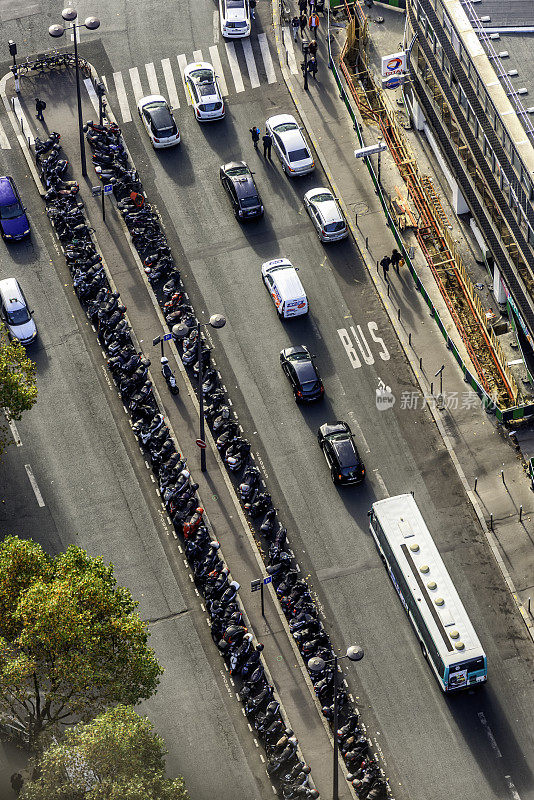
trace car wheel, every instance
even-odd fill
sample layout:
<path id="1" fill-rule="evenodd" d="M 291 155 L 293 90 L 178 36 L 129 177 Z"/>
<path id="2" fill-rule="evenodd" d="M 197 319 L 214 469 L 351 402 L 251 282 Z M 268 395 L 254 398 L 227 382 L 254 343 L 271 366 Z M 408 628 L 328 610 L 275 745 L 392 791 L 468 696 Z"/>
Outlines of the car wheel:
<path id="1" fill-rule="evenodd" d="M 334 485 L 337 485 L 337 480 L 335 474 L 335 473 L 332 469 L 331 471 L 331 478 Z"/>

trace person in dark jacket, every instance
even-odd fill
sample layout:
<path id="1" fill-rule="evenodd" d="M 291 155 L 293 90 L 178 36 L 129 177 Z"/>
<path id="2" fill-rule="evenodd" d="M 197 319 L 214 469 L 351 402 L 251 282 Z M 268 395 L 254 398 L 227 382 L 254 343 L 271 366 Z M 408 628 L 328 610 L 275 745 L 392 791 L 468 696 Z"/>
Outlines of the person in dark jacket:
<path id="1" fill-rule="evenodd" d="M 262 138 L 263 144 L 263 155 L 271 161 L 272 136 L 266 131 Z"/>
<path id="2" fill-rule="evenodd" d="M 313 55 L 308 61 L 308 70 L 309 72 L 313 77 L 315 81 L 316 79 L 318 68 L 317 58 Z"/>
<path id="3" fill-rule="evenodd" d="M 381 265 L 383 270 L 384 276 L 384 280 L 387 281 L 388 277 L 389 268 L 390 268 L 391 261 L 390 257 L 386 255 L 383 258 L 380 262 L 380 267 Z"/>
<path id="4" fill-rule="evenodd" d="M 392 252 L 391 259 L 391 263 L 398 274 L 399 274 L 399 270 L 400 264 L 404 259 L 395 247 Z"/>
<path id="5" fill-rule="evenodd" d="M 36 114 L 36 118 L 40 121 L 44 122 L 43 112 L 46 108 L 46 102 L 38 98 L 35 99 Z"/>
<path id="6" fill-rule="evenodd" d="M 256 149 L 258 148 L 258 144 L 260 137 L 260 130 L 257 126 L 253 126 L 250 130 L 251 136 L 255 150 Z"/>

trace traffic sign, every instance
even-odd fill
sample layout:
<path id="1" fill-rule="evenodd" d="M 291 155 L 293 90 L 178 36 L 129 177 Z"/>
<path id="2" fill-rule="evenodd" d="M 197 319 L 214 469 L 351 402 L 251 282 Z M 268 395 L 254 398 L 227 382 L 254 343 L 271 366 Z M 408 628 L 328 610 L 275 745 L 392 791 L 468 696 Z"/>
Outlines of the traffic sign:
<path id="1" fill-rule="evenodd" d="M 113 191 L 113 184 L 106 184 L 108 185 L 104 185 L 103 188 L 105 194 L 112 193 Z"/>
<path id="2" fill-rule="evenodd" d="M 262 582 L 260 578 L 255 580 L 251 581 L 251 592 L 253 592 L 261 590 L 261 586 Z"/>
<path id="3" fill-rule="evenodd" d="M 163 340 L 165 341 L 173 339 L 173 335 L 172 333 L 168 333 L 163 336 Z"/>
<path id="4" fill-rule="evenodd" d="M 196 438 L 196 443 L 199 448 L 204 449 L 206 448 L 206 442 L 203 440 L 199 438 L 197 440 Z"/>
<path id="5" fill-rule="evenodd" d="M 268 576 L 263 579 L 263 584 L 265 584 L 266 585 L 271 583 L 272 581 L 272 575 Z"/>

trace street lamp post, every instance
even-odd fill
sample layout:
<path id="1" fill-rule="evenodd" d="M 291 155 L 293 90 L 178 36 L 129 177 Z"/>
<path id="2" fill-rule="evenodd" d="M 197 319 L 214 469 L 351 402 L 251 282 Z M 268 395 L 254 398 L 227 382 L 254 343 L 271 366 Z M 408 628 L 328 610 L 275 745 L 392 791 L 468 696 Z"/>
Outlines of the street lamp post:
<path id="1" fill-rule="evenodd" d="M 67 7 L 62 12 L 62 16 L 65 21 L 71 23 L 68 27 L 73 33 L 75 62 L 78 120 L 80 147 L 81 169 L 83 177 L 87 177 L 87 172 L 85 152 L 85 145 L 83 127 L 82 104 L 81 97 L 77 42 L 77 29 L 83 27 L 89 30 L 96 30 L 100 25 L 100 21 L 95 17 L 87 17 L 83 24 L 74 24 L 77 17 L 77 11 L 73 8 Z M 56 24 L 49 27 L 49 34 L 54 38 L 58 38 L 64 35 L 66 29 L 64 25 Z"/>
<path id="2" fill-rule="evenodd" d="M 197 348 L 198 370 L 199 419 L 200 423 L 199 439 L 205 443 L 205 429 L 203 385 L 203 368 L 202 349 L 201 332 L 202 324 L 199 320 L 197 323 Z M 171 329 L 175 339 L 181 339 L 188 335 L 189 330 L 185 324 L 177 324 Z M 209 325 L 214 328 L 218 329 L 223 327 L 226 323 L 225 317 L 219 314 L 213 314 L 209 320 Z M 201 446 L 200 450 L 201 462 L 201 471 L 206 472 L 206 448 Z"/>
<path id="3" fill-rule="evenodd" d="M 333 727 L 334 750 L 333 751 L 333 779 L 332 800 L 338 800 L 338 739 L 337 735 L 338 725 L 338 699 L 337 695 L 338 681 L 338 661 L 344 658 L 347 658 L 352 661 L 359 661 L 364 657 L 364 652 L 362 648 L 356 645 L 348 646 L 345 656 L 339 656 L 335 655 L 332 661 L 326 661 L 318 656 L 311 658 L 308 662 L 308 669 L 313 672 L 322 672 L 328 663 L 334 663 L 334 704 Z"/>

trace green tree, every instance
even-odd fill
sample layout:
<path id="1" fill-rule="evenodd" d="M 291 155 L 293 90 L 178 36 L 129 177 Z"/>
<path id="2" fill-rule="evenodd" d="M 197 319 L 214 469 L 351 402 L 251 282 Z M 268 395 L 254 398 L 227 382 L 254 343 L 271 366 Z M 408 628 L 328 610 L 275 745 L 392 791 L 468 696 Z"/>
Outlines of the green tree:
<path id="1" fill-rule="evenodd" d="M 56 730 L 59 725 L 91 718 L 108 706 L 120 703 L 133 704 L 155 693 L 162 670 L 147 642 L 147 627 L 135 610 L 137 605 L 126 588 L 117 586 L 112 565 L 106 566 L 101 559 L 89 557 L 81 548 L 73 546 L 54 557 L 46 554 L 37 543 L 8 536 L 0 546 L 0 722 L 15 718 L 28 734 L 30 747 L 35 746 L 38 736 L 47 729 Z"/>
<path id="2" fill-rule="evenodd" d="M 55 742 L 42 753 L 31 765 L 39 771 L 39 777 L 24 787 L 22 795 L 23 800 L 139 800 L 188 800 L 182 778 L 170 779 L 165 777 L 164 757 L 167 752 L 163 740 L 155 732 L 149 720 L 139 716 L 131 706 L 120 705 L 110 709 L 86 724 L 80 723 L 66 732 L 61 742 Z"/>
<path id="3" fill-rule="evenodd" d="M 35 363 L 27 357 L 26 350 L 19 341 L 10 341 L 5 326 L 0 323 L 0 407 L 4 408 L 10 419 L 19 420 L 23 412 L 32 408 L 37 398 L 37 390 L 35 376 Z M 8 435 L 6 426 L 0 426 L 0 454 L 4 449 L 8 440 Z"/>

